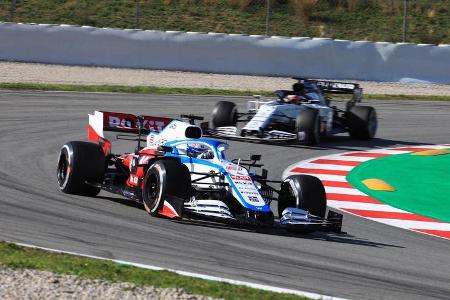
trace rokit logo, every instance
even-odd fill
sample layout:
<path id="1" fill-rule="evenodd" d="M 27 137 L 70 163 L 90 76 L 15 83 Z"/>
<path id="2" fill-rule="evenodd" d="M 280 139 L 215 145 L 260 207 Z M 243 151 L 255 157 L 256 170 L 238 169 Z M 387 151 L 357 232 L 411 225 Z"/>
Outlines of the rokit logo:
<path id="1" fill-rule="evenodd" d="M 109 116 L 109 121 L 108 123 L 110 127 L 127 127 L 132 128 L 132 123 L 130 120 L 122 119 L 118 117 L 113 116 Z"/>
<path id="2" fill-rule="evenodd" d="M 124 118 L 120 118 L 116 116 L 109 116 L 108 123 L 110 128 L 111 127 L 122 127 L 135 128 L 133 124 L 134 124 L 134 122 L 130 120 L 128 120 Z M 142 127 L 148 129 L 148 130 L 152 130 L 160 132 L 164 128 L 166 124 L 162 121 L 150 120 L 144 119 L 143 122 Z"/>
<path id="3" fill-rule="evenodd" d="M 230 172 L 230 173 L 233 172 L 237 172 L 239 173 L 243 171 L 243 168 L 239 166 L 233 165 L 227 165 L 226 168 L 226 170 Z"/>

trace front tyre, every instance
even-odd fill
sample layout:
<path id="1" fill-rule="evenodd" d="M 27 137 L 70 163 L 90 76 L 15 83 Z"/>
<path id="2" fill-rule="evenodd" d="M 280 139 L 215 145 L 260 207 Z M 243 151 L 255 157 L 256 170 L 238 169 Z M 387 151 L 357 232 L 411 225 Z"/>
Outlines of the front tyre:
<path id="1" fill-rule="evenodd" d="M 235 103 L 227 101 L 220 101 L 216 103 L 216 104 L 212 112 L 212 123 L 213 127 L 236 126 L 237 122 L 238 113 L 237 108 Z"/>
<path id="2" fill-rule="evenodd" d="M 375 136 L 378 124 L 376 111 L 373 107 L 365 106 L 351 106 L 347 112 L 348 123 L 349 131 L 350 136 L 355 139 L 364 139 L 366 140 L 371 139 Z"/>
<path id="3" fill-rule="evenodd" d="M 191 180 L 188 168 L 183 164 L 176 160 L 157 160 L 148 170 L 144 179 L 144 186 L 142 192 L 144 207 L 149 214 L 153 216 L 157 216 L 159 211 L 163 208 L 164 202 L 166 200 L 172 199 L 172 201 L 177 201 L 182 202 L 177 206 L 183 208 L 183 202 L 188 200 L 191 194 Z"/>
<path id="4" fill-rule="evenodd" d="M 312 215 L 324 218 L 326 213 L 326 195 L 324 187 L 321 181 L 316 177 L 308 175 L 293 175 L 288 177 L 282 182 L 281 189 L 278 201 L 278 212 L 280 217 L 282 216 L 282 212 L 288 207 L 299 208 L 308 211 Z"/>
<path id="5" fill-rule="evenodd" d="M 57 178 L 59 187 L 64 193 L 91 196 L 95 196 L 100 192 L 100 188 L 93 186 L 87 183 L 102 183 L 104 178 L 105 162 L 105 157 L 102 148 L 97 144 L 80 141 L 73 141 L 63 145 L 60 151 L 57 167 Z"/>
<path id="6" fill-rule="evenodd" d="M 296 119 L 295 128 L 295 132 L 297 135 L 298 143 L 306 145 L 315 145 L 319 143 L 320 139 L 320 120 L 319 111 L 315 109 L 306 109 L 299 112 Z"/>

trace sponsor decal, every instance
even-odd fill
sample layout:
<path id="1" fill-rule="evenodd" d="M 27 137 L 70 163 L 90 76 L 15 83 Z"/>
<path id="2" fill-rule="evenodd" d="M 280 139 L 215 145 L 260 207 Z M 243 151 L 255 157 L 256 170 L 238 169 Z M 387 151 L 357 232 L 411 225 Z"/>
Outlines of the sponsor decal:
<path id="1" fill-rule="evenodd" d="M 147 164 L 150 159 L 153 157 L 149 156 L 145 155 L 147 156 L 144 156 L 140 157 L 138 164 L 141 165 Z"/>
<path id="2" fill-rule="evenodd" d="M 244 175 L 248 175 L 247 174 L 246 170 L 242 167 L 235 165 L 231 164 L 227 164 L 225 168 L 230 174 L 234 174 L 235 176 L 240 175 L 244 176 L 245 177 L 249 177 Z"/>
<path id="3" fill-rule="evenodd" d="M 322 87 L 338 89 L 347 89 L 352 90 L 356 88 L 355 84 L 349 83 L 331 82 L 322 81 L 318 81 L 317 84 L 318 86 Z"/>
<path id="4" fill-rule="evenodd" d="M 250 202 L 258 203 L 259 201 L 258 197 L 254 196 L 247 196 L 247 197 Z"/>
<path id="5" fill-rule="evenodd" d="M 127 127 L 131 128 L 132 126 L 132 121 L 113 116 L 109 116 L 109 118 L 108 123 L 109 127 Z"/>
<path id="6" fill-rule="evenodd" d="M 231 175 L 231 177 L 233 180 L 240 181 L 249 181 L 251 182 L 252 180 L 250 176 L 243 176 L 235 175 Z"/>
<path id="7" fill-rule="evenodd" d="M 132 185 L 136 186 L 138 184 L 139 178 L 139 177 L 133 174 L 131 174 L 129 178 L 129 183 Z"/>
<path id="8" fill-rule="evenodd" d="M 137 117 L 131 114 L 113 113 L 104 112 L 104 127 L 108 128 L 133 129 L 137 129 L 138 127 Z M 142 127 L 150 131 L 154 131 L 159 132 L 172 121 L 172 119 L 166 118 L 147 116 L 143 116 Z"/>

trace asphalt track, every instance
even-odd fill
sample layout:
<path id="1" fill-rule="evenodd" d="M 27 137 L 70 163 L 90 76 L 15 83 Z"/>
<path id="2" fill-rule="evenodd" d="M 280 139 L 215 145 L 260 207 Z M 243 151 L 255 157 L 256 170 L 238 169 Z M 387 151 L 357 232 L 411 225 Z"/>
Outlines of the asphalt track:
<path id="1" fill-rule="evenodd" d="M 450 241 L 440 239 L 388 226 L 349 215 L 344 215 L 344 229 L 347 235 L 319 234 L 302 236 L 275 231 L 257 232 L 214 224 L 195 222 L 177 222 L 151 217 L 140 207 L 121 200 L 114 195 L 103 193 L 97 198 L 86 198 L 62 194 L 56 185 L 55 172 L 57 154 L 61 145 L 70 140 L 85 140 L 87 129 L 87 115 L 95 109 L 172 116 L 187 112 L 206 115 L 211 111 L 214 103 L 224 97 L 167 96 L 78 93 L 18 92 L 0 92 L 0 239 L 118 259 L 281 287 L 355 299 L 448 299 L 450 294 Z M 299 160 L 339 152 L 382 147 L 450 142 L 450 103 L 409 101 L 373 101 L 380 118 L 380 127 L 378 138 L 370 142 L 354 142 L 344 135 L 326 139 L 320 147 L 276 146 L 231 142 L 230 157 L 248 157 L 248 153 L 261 153 L 270 177 L 277 179 L 287 166 Z M 246 98 L 232 98 L 243 105 Z M 122 144 L 116 151 L 125 150 Z"/>

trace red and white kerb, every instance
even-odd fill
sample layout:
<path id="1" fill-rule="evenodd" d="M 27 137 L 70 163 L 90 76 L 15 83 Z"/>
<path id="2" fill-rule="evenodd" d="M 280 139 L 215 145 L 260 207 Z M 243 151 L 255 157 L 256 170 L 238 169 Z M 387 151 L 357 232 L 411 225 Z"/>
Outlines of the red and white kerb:
<path id="1" fill-rule="evenodd" d="M 283 178 L 295 174 L 309 174 L 317 177 L 321 180 L 325 187 L 328 206 L 351 214 L 389 225 L 427 234 L 441 238 L 450 239 L 450 223 L 448 223 L 430 218 L 405 211 L 383 203 L 369 196 L 358 190 L 349 184 L 346 179 L 346 175 L 355 167 L 364 162 L 369 160 L 392 155 L 437 149 L 448 148 L 450 144 L 444 145 L 429 145 L 413 147 L 405 147 L 378 149 L 366 151 L 352 152 L 330 155 L 301 161 L 290 166 L 283 172 Z"/>

